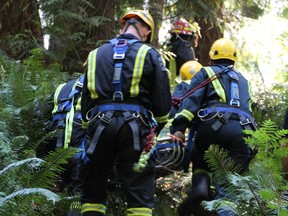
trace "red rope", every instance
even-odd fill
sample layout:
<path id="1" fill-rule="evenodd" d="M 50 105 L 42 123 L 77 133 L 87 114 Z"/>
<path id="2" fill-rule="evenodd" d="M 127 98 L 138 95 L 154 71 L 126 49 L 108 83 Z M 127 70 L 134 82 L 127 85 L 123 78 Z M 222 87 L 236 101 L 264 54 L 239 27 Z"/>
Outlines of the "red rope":
<path id="1" fill-rule="evenodd" d="M 179 98 L 172 98 L 172 106 L 176 109 L 178 110 L 183 100 L 190 95 L 207 84 L 211 82 L 216 79 L 217 79 L 223 74 L 229 71 L 233 66 L 234 65 L 230 65 L 230 66 L 224 68 L 220 73 L 216 73 L 211 77 L 208 78 L 200 84 L 186 93 L 185 95 Z"/>

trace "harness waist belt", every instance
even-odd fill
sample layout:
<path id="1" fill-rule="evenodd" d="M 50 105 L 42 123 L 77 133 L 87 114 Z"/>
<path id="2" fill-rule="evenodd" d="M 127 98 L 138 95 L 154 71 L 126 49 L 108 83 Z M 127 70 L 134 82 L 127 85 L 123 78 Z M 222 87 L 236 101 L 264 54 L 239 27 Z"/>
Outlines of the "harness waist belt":
<path id="1" fill-rule="evenodd" d="M 198 115 L 202 117 L 204 117 L 208 115 L 209 114 L 217 112 L 228 112 L 242 115 L 246 117 L 246 118 L 253 119 L 253 117 L 249 114 L 247 112 L 243 111 L 238 108 L 230 107 L 210 107 L 206 108 L 199 110 Z"/>
<path id="2" fill-rule="evenodd" d="M 97 112 L 114 111 L 122 111 L 120 110 L 133 111 L 140 112 L 146 115 L 147 114 L 147 110 L 143 107 L 139 105 L 131 104 L 104 104 L 102 105 L 96 106 L 93 110 L 92 114 L 99 113 Z"/>

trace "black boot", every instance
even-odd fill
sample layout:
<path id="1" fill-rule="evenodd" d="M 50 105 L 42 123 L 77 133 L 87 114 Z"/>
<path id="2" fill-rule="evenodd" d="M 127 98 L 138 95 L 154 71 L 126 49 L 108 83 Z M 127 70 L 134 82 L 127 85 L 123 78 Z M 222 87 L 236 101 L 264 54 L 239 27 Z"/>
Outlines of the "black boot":
<path id="1" fill-rule="evenodd" d="M 179 205 L 178 212 L 179 216 L 189 216 L 192 214 L 196 216 L 203 215 L 205 215 L 205 212 L 201 206 L 201 202 L 205 200 L 209 200 L 209 199 L 210 178 L 207 172 L 202 170 L 196 170 L 192 176 L 192 191 L 188 193 L 188 197 Z"/>

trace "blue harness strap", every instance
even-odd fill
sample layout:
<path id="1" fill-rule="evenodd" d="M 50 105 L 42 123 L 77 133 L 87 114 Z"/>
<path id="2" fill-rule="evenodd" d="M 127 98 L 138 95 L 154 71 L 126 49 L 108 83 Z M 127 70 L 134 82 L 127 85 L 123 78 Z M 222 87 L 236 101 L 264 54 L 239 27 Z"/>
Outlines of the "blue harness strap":
<path id="1" fill-rule="evenodd" d="M 244 117 L 253 119 L 252 115 L 238 108 L 232 107 L 213 106 L 211 107 L 206 108 L 198 110 L 198 116 L 202 118 L 210 114 L 220 112 L 229 112 L 231 113 L 243 115 Z"/>
<path id="2" fill-rule="evenodd" d="M 122 77 L 121 77 L 123 62 L 130 43 L 131 44 L 135 43 L 139 40 L 135 39 L 128 40 L 124 39 L 119 39 L 115 38 L 108 41 L 112 44 L 114 53 L 113 57 L 114 61 L 114 70 L 113 83 L 114 89 L 113 100 L 118 101 L 123 101 L 122 84 Z"/>
<path id="3" fill-rule="evenodd" d="M 240 98 L 239 91 L 238 80 L 239 80 L 237 72 L 236 72 L 233 70 L 229 70 L 228 74 L 230 78 L 230 106 L 236 107 L 240 107 Z"/>
<path id="4" fill-rule="evenodd" d="M 111 103 L 113 104 L 104 104 L 96 106 L 91 112 L 92 116 L 99 112 L 112 111 L 125 111 L 123 110 L 139 112 L 144 114 L 147 115 L 148 111 L 142 106 L 134 104 L 125 104 L 121 103 L 117 104 Z"/>

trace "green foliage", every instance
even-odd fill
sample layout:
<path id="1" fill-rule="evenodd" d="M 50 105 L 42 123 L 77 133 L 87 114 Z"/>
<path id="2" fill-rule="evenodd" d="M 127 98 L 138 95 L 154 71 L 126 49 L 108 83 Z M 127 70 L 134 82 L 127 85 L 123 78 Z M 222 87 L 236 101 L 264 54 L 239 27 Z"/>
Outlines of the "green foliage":
<path id="1" fill-rule="evenodd" d="M 45 102 L 47 98 L 56 88 L 61 83 L 66 82 L 69 78 L 68 74 L 60 73 L 60 67 L 55 64 L 47 67 L 44 63 L 45 54 L 45 50 L 38 48 L 31 50 L 29 57 L 22 63 L 9 60 L 4 56 L 0 54 L 0 109 L 0 127 L 1 125 L 0 140 L 0 172 L 0 215 L 19 215 L 23 212 L 27 215 L 55 215 L 54 211 L 65 212 L 68 208 L 72 200 L 65 201 L 68 205 L 63 205 L 64 200 L 63 195 L 58 192 L 55 183 L 59 178 L 59 174 L 64 171 L 63 165 L 67 163 L 68 158 L 75 154 L 75 149 L 58 149 L 48 155 L 42 160 L 35 157 L 36 153 L 35 150 L 43 141 L 46 137 L 42 138 L 44 133 L 42 122 L 35 118 L 35 111 L 36 107 Z M 62 202 L 61 206 L 57 205 Z"/>
<path id="2" fill-rule="evenodd" d="M 15 215 L 19 214 L 25 210 L 26 215 L 43 215 L 52 214 L 53 209 L 55 209 L 55 203 L 62 201 L 63 203 L 64 197 L 59 192 L 57 193 L 51 191 L 55 189 L 55 183 L 63 169 L 63 165 L 67 163 L 68 159 L 72 157 L 78 150 L 71 148 L 66 149 L 60 148 L 53 152 L 50 152 L 48 156 L 44 158 L 44 160 L 37 158 L 30 158 L 12 163 L 0 171 L 0 189 L 1 193 L 0 202 L 0 213 L 4 213 L 7 215 Z"/>
<path id="3" fill-rule="evenodd" d="M 217 182 L 219 184 L 224 184 L 226 179 L 222 176 L 226 176 L 230 173 L 237 172 L 239 172 L 241 168 L 239 165 L 235 165 L 235 163 L 231 159 L 228 154 L 228 152 L 223 149 L 222 149 L 217 145 L 211 145 L 208 151 L 205 153 L 204 158 L 207 162 L 213 174 L 213 181 Z"/>
<path id="4" fill-rule="evenodd" d="M 253 216 L 260 215 L 288 215 L 287 207 L 288 203 L 286 191 L 287 191 L 287 182 L 283 178 L 283 173 L 281 173 L 281 158 L 288 156 L 288 149 L 283 144 L 287 135 L 288 130 L 278 130 L 276 124 L 270 120 L 266 120 L 263 124 L 257 131 L 245 131 L 245 134 L 250 135 L 246 139 L 247 143 L 252 146 L 257 146 L 258 152 L 255 159 L 252 160 L 249 171 L 242 176 L 236 173 L 233 167 L 225 166 L 227 170 L 226 175 L 221 164 L 225 164 L 228 155 L 213 146 L 207 151 L 205 157 L 211 167 L 214 167 L 213 172 L 213 176 L 225 177 L 227 196 L 224 198 L 207 202 L 203 202 L 203 206 L 208 210 L 233 209 L 237 215 L 249 215 Z M 220 167 L 218 169 L 216 161 Z M 213 150 L 214 154 L 210 154 Z M 220 159 L 222 163 L 217 161 Z"/>

